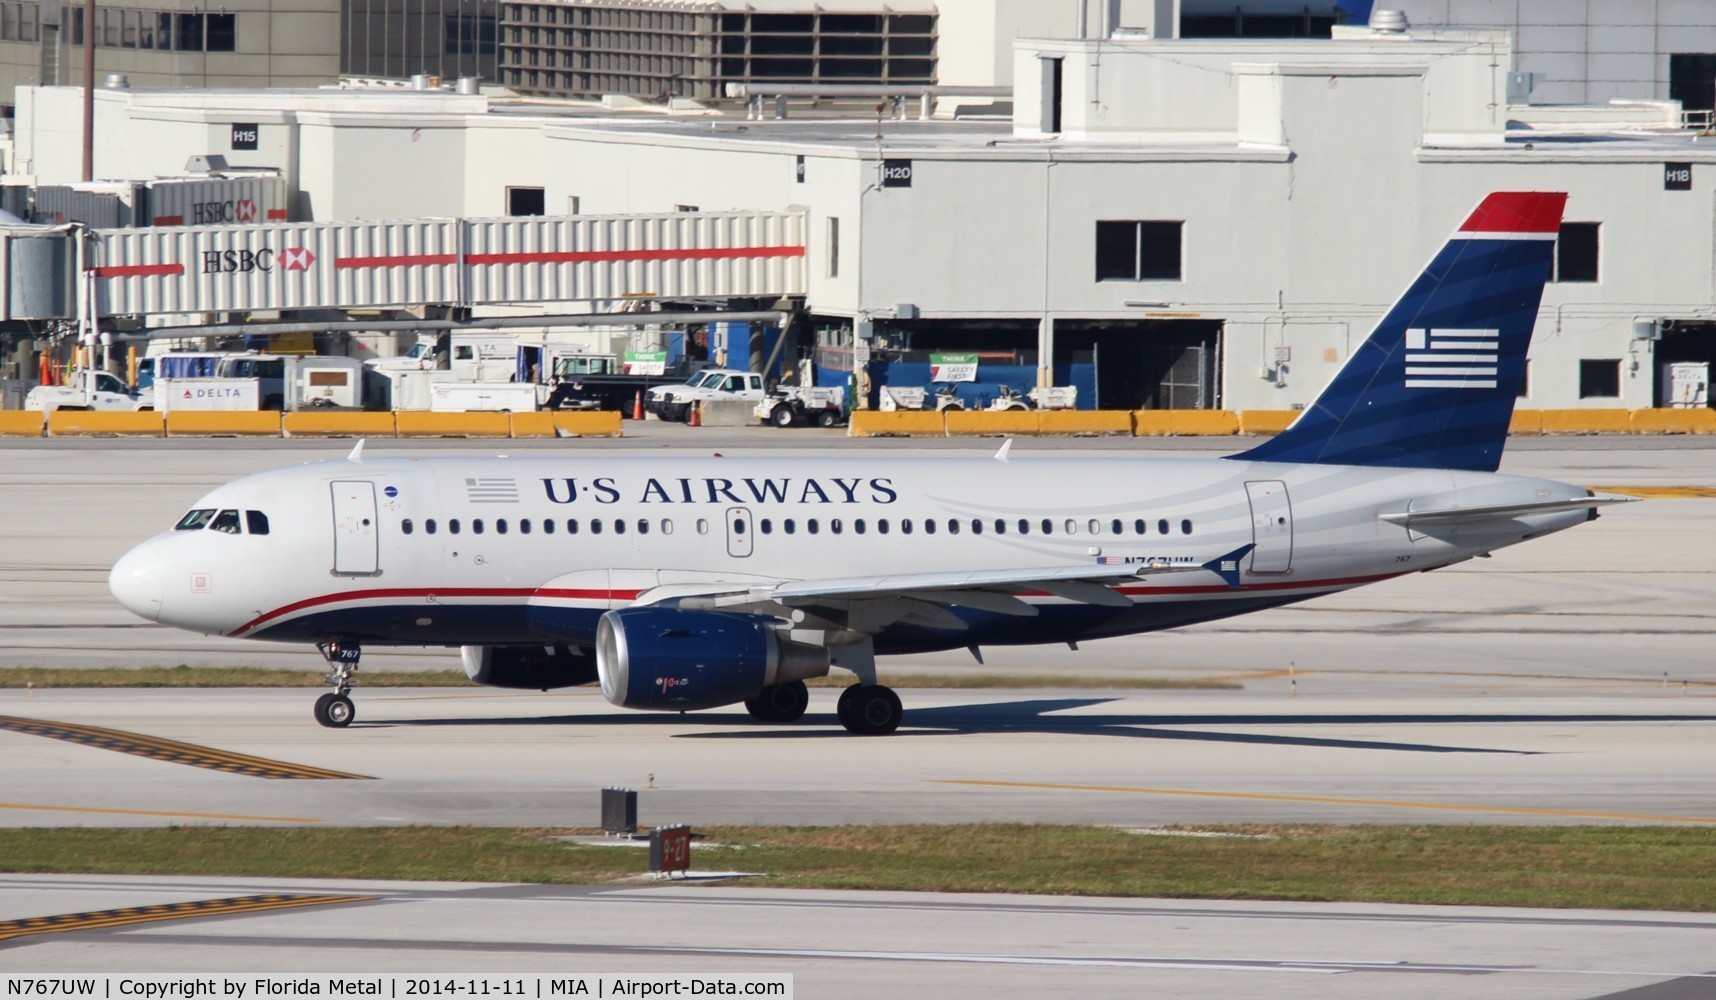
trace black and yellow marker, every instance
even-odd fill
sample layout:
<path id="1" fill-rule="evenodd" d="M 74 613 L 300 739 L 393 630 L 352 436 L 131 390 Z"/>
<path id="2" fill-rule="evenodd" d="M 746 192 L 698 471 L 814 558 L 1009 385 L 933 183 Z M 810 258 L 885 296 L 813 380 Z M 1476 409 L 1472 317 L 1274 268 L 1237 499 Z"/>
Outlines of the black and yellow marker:
<path id="1" fill-rule="evenodd" d="M 312 895 L 304 894 L 266 894 L 226 898 L 199 900 L 0 921 L 0 941 L 32 935 L 73 932 L 143 923 L 200 917 L 220 916 L 266 910 L 369 901 L 379 897 L 371 896 Z"/>
<path id="2" fill-rule="evenodd" d="M 275 779 L 344 779 L 371 780 L 366 776 L 273 760 L 113 729 L 9 716 L 0 716 L 0 729 L 30 735 L 41 736 L 163 761 L 248 776 Z"/>

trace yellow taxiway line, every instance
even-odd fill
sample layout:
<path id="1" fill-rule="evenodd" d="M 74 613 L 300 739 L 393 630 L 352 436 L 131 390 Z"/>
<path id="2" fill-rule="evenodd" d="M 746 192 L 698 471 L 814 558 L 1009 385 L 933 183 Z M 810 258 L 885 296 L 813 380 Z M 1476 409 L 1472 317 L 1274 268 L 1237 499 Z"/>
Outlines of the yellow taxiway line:
<path id="1" fill-rule="evenodd" d="M 370 780 L 365 776 L 226 751 L 136 733 L 85 725 L 11 716 L 0 716 L 0 730 L 61 740 L 157 760 L 248 776 L 275 779 L 335 779 Z"/>
<path id="2" fill-rule="evenodd" d="M 1705 486 L 1587 486 L 1591 491 L 1618 494 L 1652 499 L 1711 498 L 1716 496 L 1716 487 Z"/>
<path id="3" fill-rule="evenodd" d="M 0 921 L 0 940 L 33 935 L 91 930 L 132 924 L 310 906 L 316 906 L 374 900 L 376 896 L 356 896 L 269 894 L 153 905 Z"/>
<path id="4" fill-rule="evenodd" d="M 1258 801 L 1271 801 L 1445 811 L 1679 823 L 1716 824 L 1716 817 L 1696 817 L 1466 804 L 1361 799 L 1353 798 L 1203 790 L 961 779 L 931 779 L 933 783 L 973 786 L 1197 797 Z"/>
<path id="5" fill-rule="evenodd" d="M 231 820 L 249 822 L 320 823 L 325 820 L 314 818 L 270 816 L 117 808 L 0 802 L 0 810 L 47 811 L 115 815 L 144 816 L 191 819 Z"/>

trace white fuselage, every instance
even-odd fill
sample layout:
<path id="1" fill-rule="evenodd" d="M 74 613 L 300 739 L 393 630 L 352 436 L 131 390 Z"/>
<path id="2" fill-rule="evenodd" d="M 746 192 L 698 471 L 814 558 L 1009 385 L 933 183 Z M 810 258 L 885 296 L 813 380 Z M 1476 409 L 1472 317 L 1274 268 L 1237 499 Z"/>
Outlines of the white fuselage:
<path id="1" fill-rule="evenodd" d="M 1588 494 L 1578 486 L 1485 473 L 1194 459 L 1094 458 L 629 458 L 553 457 L 378 459 L 321 462 L 245 477 L 208 493 L 192 510 L 236 511 L 241 531 L 171 530 L 140 544 L 113 569 L 112 590 L 129 609 L 152 620 L 204 633 L 284 641 L 427 645 L 592 644 L 599 614 L 700 587 L 959 570 L 1023 569 L 1112 563 L 1182 567 L 1122 584 L 1130 608 L 1097 607 L 1038 592 L 1017 594 L 1040 613 L 1024 618 L 954 608 L 969 626 L 960 631 L 898 626 L 876 635 L 876 652 L 906 652 L 994 643 L 1060 642 L 1147 631 L 1238 614 L 1449 564 L 1588 520 L 1587 509 L 1541 513 L 1419 532 L 1381 519 L 1428 497 L 1489 503 L 1574 499 Z M 1248 545 L 1236 588 L 1209 571 L 1187 570 Z M 250 531 L 252 510 L 266 518 L 266 535 Z"/>

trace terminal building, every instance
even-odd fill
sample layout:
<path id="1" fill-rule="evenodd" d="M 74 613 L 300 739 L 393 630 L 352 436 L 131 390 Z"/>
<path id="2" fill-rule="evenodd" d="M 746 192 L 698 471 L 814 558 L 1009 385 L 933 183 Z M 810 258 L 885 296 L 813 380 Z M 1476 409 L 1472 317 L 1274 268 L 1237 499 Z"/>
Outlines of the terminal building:
<path id="1" fill-rule="evenodd" d="M 911 74 L 856 85 L 757 82 L 702 100 L 677 96 L 648 102 L 576 84 L 562 100 L 513 91 L 104 89 L 97 94 L 96 175 L 113 179 L 178 175 L 191 155 L 222 154 L 232 168 L 275 168 L 285 181 L 293 226 L 530 217 L 583 233 L 645 220 L 688 260 L 729 251 L 724 219 L 766 220 L 798 263 L 752 283 L 679 283 L 667 294 L 642 271 L 632 284 L 556 285 L 567 301 L 452 300 L 401 284 L 394 310 L 598 312 L 652 297 L 665 307 L 776 308 L 792 313 L 794 347 L 834 374 L 872 359 L 908 365 L 933 352 L 970 352 L 1034 385 L 1077 385 L 1080 407 L 1287 409 L 1307 404 L 1411 278 L 1485 193 L 1498 189 L 1567 190 L 1569 205 L 1535 338 L 1522 406 L 1644 408 L 1668 402 L 1671 362 L 1716 362 L 1715 147 L 1666 93 L 1671 53 L 1658 53 L 1650 90 L 1576 105 L 1538 103 L 1545 86 L 1517 67 L 1514 25 L 1424 25 L 1380 12 L 1369 25 L 1328 24 L 1328 38 L 1177 37 L 1187 16 L 1172 3 L 1116 5 L 1046 36 L 988 36 L 999 70 L 950 84 L 945 34 L 939 35 L 934 86 Z M 14 167 L 44 186 L 77 179 L 76 88 L 38 87 L 19 90 Z M 263 285 L 245 305 L 177 299 L 172 313 L 132 313 L 146 324 L 291 318 L 295 301 Z"/>

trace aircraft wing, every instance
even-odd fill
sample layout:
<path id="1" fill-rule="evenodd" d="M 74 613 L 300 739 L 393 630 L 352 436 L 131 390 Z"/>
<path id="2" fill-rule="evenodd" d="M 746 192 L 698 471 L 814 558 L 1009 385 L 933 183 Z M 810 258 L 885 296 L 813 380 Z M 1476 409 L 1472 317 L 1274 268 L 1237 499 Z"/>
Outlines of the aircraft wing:
<path id="1" fill-rule="evenodd" d="M 1633 502 L 1639 498 L 1608 495 L 1591 495 L 1583 498 L 1414 510 L 1378 515 L 1382 521 L 1409 527 L 1422 527 L 1432 525 L 1451 525 L 1583 509 L 1591 509 L 1610 504 Z"/>
<path id="2" fill-rule="evenodd" d="M 1022 592 L 1042 592 L 1075 602 L 1108 607 L 1130 607 L 1131 600 L 1111 587 L 1168 573 L 1208 573 L 1220 577 L 1229 587 L 1238 588 L 1240 561 L 1253 547 L 1248 545 L 1203 564 L 1080 565 L 998 570 L 949 571 L 803 580 L 730 588 L 671 586 L 640 594 L 638 604 L 672 604 L 682 608 L 772 615 L 811 628 L 835 628 L 870 633 L 900 622 L 949 629 L 965 629 L 966 623 L 947 609 L 956 606 L 1007 615 L 1036 616 L 1037 608 L 1015 596 Z"/>

